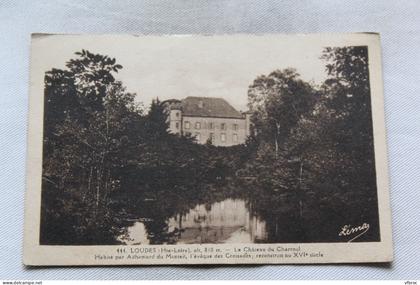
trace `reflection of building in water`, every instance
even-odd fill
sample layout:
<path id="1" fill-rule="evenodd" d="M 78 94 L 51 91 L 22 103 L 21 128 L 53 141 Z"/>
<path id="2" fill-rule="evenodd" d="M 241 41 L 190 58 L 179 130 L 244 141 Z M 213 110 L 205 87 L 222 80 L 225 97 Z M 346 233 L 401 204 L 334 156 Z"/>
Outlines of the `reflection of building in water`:
<path id="1" fill-rule="evenodd" d="M 250 213 L 243 199 L 227 199 L 226 200 L 208 205 L 200 204 L 193 208 L 187 213 L 183 215 L 179 214 L 169 219 L 167 234 L 175 234 L 176 238 L 176 243 L 180 244 L 213 243 L 250 243 L 267 239 L 266 227 L 266 223 Z M 142 221 L 137 221 L 130 227 L 128 227 L 126 236 L 120 236 L 119 240 L 129 245 L 144 244 L 149 244 L 150 242 L 146 227 Z"/>
<path id="2" fill-rule="evenodd" d="M 212 204 L 210 208 L 203 204 L 199 205 L 192 209 L 186 214 L 182 215 L 180 214 L 170 219 L 168 224 L 170 233 L 176 229 L 181 229 L 178 242 L 179 243 L 247 243 L 266 238 L 265 222 L 250 214 L 245 204 L 245 200 L 238 200 L 228 199 L 223 201 Z"/>
<path id="3" fill-rule="evenodd" d="M 147 231 L 143 222 L 135 222 L 133 226 L 129 227 L 127 230 L 127 235 L 125 236 L 119 236 L 118 240 L 123 242 L 128 245 L 149 244 L 150 242 L 148 238 Z"/>

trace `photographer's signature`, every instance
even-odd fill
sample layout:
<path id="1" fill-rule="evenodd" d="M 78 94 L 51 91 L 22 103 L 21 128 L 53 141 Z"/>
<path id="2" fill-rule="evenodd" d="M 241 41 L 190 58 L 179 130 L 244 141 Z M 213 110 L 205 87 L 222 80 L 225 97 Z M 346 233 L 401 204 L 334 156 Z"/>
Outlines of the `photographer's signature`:
<path id="1" fill-rule="evenodd" d="M 352 238 L 347 242 L 351 242 L 362 236 L 364 234 L 369 230 L 370 226 L 368 223 L 363 223 L 362 225 L 356 226 L 348 225 L 344 225 L 338 235 L 341 236 L 348 237 Z"/>

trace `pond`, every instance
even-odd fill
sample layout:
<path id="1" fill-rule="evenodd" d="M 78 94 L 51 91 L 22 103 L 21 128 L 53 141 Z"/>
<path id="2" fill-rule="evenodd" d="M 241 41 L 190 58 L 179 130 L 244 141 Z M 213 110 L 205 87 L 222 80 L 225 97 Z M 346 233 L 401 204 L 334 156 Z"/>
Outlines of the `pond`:
<path id="1" fill-rule="evenodd" d="M 251 243 L 267 239 L 266 222 L 254 215 L 244 199 L 228 198 L 222 201 L 216 202 L 209 204 L 197 204 L 184 213 L 178 213 L 164 221 L 164 225 L 158 234 L 154 231 L 150 230 L 153 219 L 142 219 L 134 220 L 132 224 L 126 228 L 126 234 L 119 237 L 120 241 L 128 245 L 147 244 L 157 243 L 156 240 L 165 241 L 162 243 L 179 244 L 227 243 Z"/>

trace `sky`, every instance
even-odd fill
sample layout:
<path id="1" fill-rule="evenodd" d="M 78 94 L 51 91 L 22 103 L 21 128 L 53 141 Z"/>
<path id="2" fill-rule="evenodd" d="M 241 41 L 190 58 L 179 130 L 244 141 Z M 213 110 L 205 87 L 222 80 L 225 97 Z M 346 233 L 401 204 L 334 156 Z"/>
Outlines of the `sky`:
<path id="1" fill-rule="evenodd" d="M 76 58 L 75 52 L 85 48 L 93 53 L 99 53 L 114 57 L 123 68 L 116 77 L 127 87 L 127 91 L 137 94 L 136 101 L 143 103 L 145 107 L 149 106 L 154 97 L 163 100 L 175 98 L 180 99 L 190 96 L 220 97 L 225 99 L 238 110 L 246 111 L 247 101 L 247 89 L 258 75 L 267 75 L 274 70 L 291 67 L 296 69 L 302 79 L 316 83 L 320 83 L 326 78 L 325 63 L 320 57 L 326 42 L 317 38 L 304 36 L 248 36 L 244 35 L 228 36 L 140 36 L 111 36 L 63 35 L 47 36 L 33 37 L 32 44 L 32 52 L 33 60 L 38 60 L 44 72 L 54 68 L 65 68 L 65 62 L 72 58 Z"/>

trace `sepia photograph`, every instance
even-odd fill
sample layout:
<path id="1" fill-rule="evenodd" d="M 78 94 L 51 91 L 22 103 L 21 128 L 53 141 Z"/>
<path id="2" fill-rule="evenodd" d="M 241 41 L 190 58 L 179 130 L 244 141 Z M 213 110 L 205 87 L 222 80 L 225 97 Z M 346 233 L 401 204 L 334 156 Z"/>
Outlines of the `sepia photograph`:
<path id="1" fill-rule="evenodd" d="M 29 153 L 37 153 L 28 165 L 28 180 L 35 179 L 27 190 L 40 198 L 26 202 L 32 210 L 27 211 L 26 222 L 32 219 L 29 239 L 38 246 L 118 246 L 121 254 L 125 246 L 181 246 L 246 245 L 245 252 L 260 251 L 255 246 L 277 244 L 276 251 L 301 251 L 304 244 L 372 244 L 390 240 L 384 131 L 381 115 L 375 127 L 374 108 L 382 108 L 382 93 L 374 94 L 381 104 L 374 106 L 372 87 L 380 76 L 380 64 L 372 62 L 372 57 L 378 58 L 378 35 L 316 36 L 92 36 L 35 34 L 32 39 L 31 110 L 38 123 L 29 126 L 32 133 L 37 133 L 37 142 Z M 295 244 L 289 248 L 277 245 Z M 247 257 L 238 255 L 236 261 Z"/>

